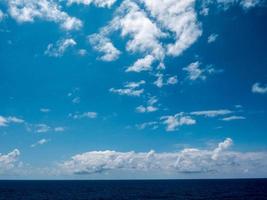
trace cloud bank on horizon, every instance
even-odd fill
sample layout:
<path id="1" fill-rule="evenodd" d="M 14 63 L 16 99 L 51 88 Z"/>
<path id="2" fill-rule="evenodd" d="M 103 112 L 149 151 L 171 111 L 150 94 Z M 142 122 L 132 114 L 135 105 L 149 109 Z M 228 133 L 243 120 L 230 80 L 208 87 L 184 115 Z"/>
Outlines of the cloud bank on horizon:
<path id="1" fill-rule="evenodd" d="M 145 172 L 158 173 L 165 177 L 190 174 L 190 178 L 205 174 L 221 177 L 267 177 L 266 150 L 266 110 L 267 86 L 266 69 L 267 61 L 264 57 L 264 46 L 257 39 L 266 41 L 263 21 L 255 19 L 254 33 L 247 31 L 256 16 L 262 20 L 267 13 L 265 0 L 74 0 L 61 1 L 55 0 L 4 0 L 0 5 L 0 32 L 1 38 L 0 56 L 3 65 L 0 69 L 3 74 L 0 89 L 4 95 L 0 116 L 0 136 L 3 140 L 0 144 L 0 151 L 10 153 L 0 154 L 0 172 L 4 177 L 43 176 L 76 177 L 96 175 L 100 177 L 123 178 L 116 174 L 120 170 L 138 174 Z M 188 146 L 198 146 L 193 148 L 173 149 L 178 142 Z M 46 163 L 38 157 L 38 153 L 47 159 Z M 232 151 L 228 150 L 233 144 L 234 139 L 236 148 Z M 240 25 L 240 30 L 233 28 L 235 23 Z M 241 45 L 253 46 L 250 50 Z M 245 37 L 254 38 L 253 43 Z M 217 136 L 210 132 L 218 132 Z M 31 176 L 29 168 L 34 172 Z M 251 146 L 246 144 L 251 140 Z"/>

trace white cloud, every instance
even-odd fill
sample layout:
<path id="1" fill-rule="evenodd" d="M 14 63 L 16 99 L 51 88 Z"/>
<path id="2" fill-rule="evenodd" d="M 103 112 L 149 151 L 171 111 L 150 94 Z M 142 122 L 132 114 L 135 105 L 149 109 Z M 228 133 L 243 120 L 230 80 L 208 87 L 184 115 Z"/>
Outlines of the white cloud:
<path id="1" fill-rule="evenodd" d="M 55 127 L 54 130 L 56 132 L 64 132 L 65 130 L 65 128 L 63 127 Z"/>
<path id="2" fill-rule="evenodd" d="M 226 138 L 228 139 L 224 139 L 226 140 L 218 144 L 218 147 L 215 149 L 214 150 L 212 155 L 212 159 L 215 160 L 217 160 L 222 152 L 230 147 L 233 143 L 232 139 L 230 138 Z"/>
<path id="3" fill-rule="evenodd" d="M 213 34 L 209 35 L 207 42 L 210 43 L 212 43 L 216 41 L 219 35 L 217 34 Z"/>
<path id="4" fill-rule="evenodd" d="M 6 117 L 2 116 L 0 116 L 0 127 L 3 126 L 3 127 L 7 126 L 11 123 L 15 123 L 19 124 L 24 123 L 24 120 L 13 116 Z"/>
<path id="5" fill-rule="evenodd" d="M 200 68 L 200 62 L 197 61 L 197 62 L 192 63 L 187 66 L 188 67 L 183 68 L 184 71 L 188 72 L 188 77 L 189 79 L 194 81 L 195 80 L 200 79 L 204 80 L 206 79 L 206 75 L 205 77 L 204 72 L 206 70 L 204 70 Z"/>
<path id="6" fill-rule="evenodd" d="M 195 0 L 142 0 L 147 8 L 150 12 L 152 16 L 153 16 L 163 29 L 165 29 L 173 34 L 175 38 L 175 43 L 167 45 L 167 54 L 171 55 L 176 56 L 180 55 L 183 51 L 191 46 L 198 38 L 202 33 L 201 28 L 197 20 L 197 16 L 195 10 Z"/>
<path id="7" fill-rule="evenodd" d="M 81 4 L 88 5 L 93 4 L 98 7 L 106 7 L 110 8 L 116 1 L 117 0 L 67 0 L 67 4 L 70 5 L 75 3 L 77 4 Z"/>
<path id="8" fill-rule="evenodd" d="M 51 127 L 45 124 L 36 124 L 35 127 L 36 132 L 39 133 L 45 133 L 51 130 Z"/>
<path id="9" fill-rule="evenodd" d="M 152 67 L 151 66 L 154 61 L 154 57 L 150 55 L 148 55 L 143 58 L 139 59 L 131 66 L 127 68 L 126 72 L 135 72 L 148 71 L 152 69 Z"/>
<path id="10" fill-rule="evenodd" d="M 172 76 L 166 79 L 166 78 L 162 73 L 158 73 L 155 75 L 157 78 L 155 82 L 154 80 L 154 85 L 155 85 L 160 88 L 164 87 L 162 86 L 170 85 L 174 85 L 178 83 L 178 81 L 177 76 Z"/>
<path id="11" fill-rule="evenodd" d="M 165 116 L 161 117 L 161 120 L 163 120 L 163 124 L 167 125 L 166 126 L 166 131 L 173 131 L 177 130 L 178 127 L 186 125 L 192 125 L 196 124 L 196 120 L 189 116 L 185 116 L 184 113 L 178 113 L 173 116 Z"/>
<path id="12" fill-rule="evenodd" d="M 247 119 L 245 117 L 241 116 L 228 116 L 230 117 L 226 117 L 221 120 L 225 121 L 229 121 L 238 120 L 242 120 Z"/>
<path id="13" fill-rule="evenodd" d="M 7 0 L 8 4 L 9 12 L 10 16 L 20 23 L 27 22 L 34 22 L 36 18 L 37 19 L 38 19 L 55 22 L 55 23 L 59 23 L 61 27 L 62 28 L 66 30 L 76 30 L 81 28 L 82 26 L 82 22 L 78 19 L 74 17 L 69 16 L 66 12 L 62 11 L 61 11 L 60 7 L 55 1 L 43 0 L 37 0 L 39 1 L 31 0 Z"/>
<path id="14" fill-rule="evenodd" d="M 68 39 L 63 39 L 56 42 L 56 44 L 49 44 L 46 49 L 45 54 L 52 57 L 59 57 L 63 56 L 63 55 L 67 49 L 76 45 L 77 44 L 75 40 L 71 38 L 66 38 Z"/>
<path id="15" fill-rule="evenodd" d="M 72 99 L 72 103 L 77 104 L 79 104 L 81 99 L 79 98 L 81 97 L 76 97 Z"/>
<path id="16" fill-rule="evenodd" d="M 159 123 L 156 121 L 150 121 L 152 122 L 147 122 L 140 124 L 135 125 L 136 127 L 137 128 L 141 130 L 145 129 L 146 128 L 150 128 L 154 130 L 158 128 L 159 127 Z"/>
<path id="17" fill-rule="evenodd" d="M 155 97 L 150 97 L 148 101 L 147 100 L 147 105 L 145 106 L 141 105 L 136 108 L 136 111 L 140 113 L 150 112 L 154 112 L 158 110 L 158 106 L 157 108 L 155 105 L 158 101 L 159 100 Z"/>
<path id="18" fill-rule="evenodd" d="M 4 14 L 2 10 L 0 10 L 0 22 L 3 20 L 5 15 Z"/>
<path id="19" fill-rule="evenodd" d="M 14 150 L 10 152 L 7 154 L 1 154 L 0 152 L 0 173 L 4 172 L 3 171 L 11 169 L 15 167 L 16 165 L 17 160 L 18 162 L 18 158 L 20 155 L 20 151 L 18 149 L 14 149 Z"/>
<path id="20" fill-rule="evenodd" d="M 253 93 L 266 94 L 267 92 L 267 85 L 262 85 L 259 83 L 255 83 L 254 85 L 253 83 L 252 90 Z"/>
<path id="21" fill-rule="evenodd" d="M 231 175 L 247 175 L 248 172 L 252 174 L 259 171 L 266 173 L 267 165 L 267 156 L 266 152 L 241 152 L 227 151 L 233 142 L 231 138 L 227 138 L 214 149 L 208 149 L 186 148 L 178 152 L 166 152 L 158 153 L 152 150 L 148 152 L 136 152 L 132 151 L 128 152 L 106 151 L 92 151 L 75 155 L 68 160 L 60 164 L 60 167 L 62 171 L 68 174 L 75 174 L 84 175 L 110 172 L 115 171 L 138 172 L 143 171 L 146 173 L 150 173 L 155 172 L 162 175 L 171 174 L 185 174 L 198 173 L 207 175 L 210 174 L 213 176 L 219 174 L 224 176 Z"/>
<path id="22" fill-rule="evenodd" d="M 35 143 L 31 145 L 32 148 L 40 145 L 43 145 L 49 142 L 50 141 L 46 139 L 42 139 L 40 140 Z"/>
<path id="23" fill-rule="evenodd" d="M 259 5 L 264 1 L 261 0 L 241 0 L 240 3 L 241 6 L 245 9 L 249 9 L 255 7 Z"/>
<path id="24" fill-rule="evenodd" d="M 47 113 L 51 111 L 51 109 L 47 108 L 42 108 L 41 107 L 40 112 Z"/>
<path id="25" fill-rule="evenodd" d="M 88 38 L 91 45 L 93 46 L 94 50 L 98 51 L 102 53 L 104 54 L 100 57 L 101 60 L 109 62 L 112 61 L 116 60 L 119 58 L 120 52 L 112 43 L 108 38 L 101 34 L 94 34 L 88 37 Z"/>
<path id="26" fill-rule="evenodd" d="M 80 113 L 73 114 L 69 114 L 69 117 L 72 117 L 74 119 L 79 119 L 86 118 L 93 119 L 97 118 L 98 114 L 95 112 L 86 112 L 79 114 Z"/>
<path id="27" fill-rule="evenodd" d="M 210 110 L 200 111 L 196 111 L 189 113 L 192 115 L 200 116 L 211 117 L 216 117 L 221 115 L 225 115 L 233 113 L 233 111 L 225 109 L 222 109 L 218 110 Z"/>
<path id="28" fill-rule="evenodd" d="M 118 95 L 134 96 L 140 96 L 144 91 L 144 89 L 140 89 L 140 86 L 146 83 L 144 82 L 146 81 L 141 80 L 143 81 L 135 82 L 130 82 L 125 84 L 123 89 L 117 89 L 111 88 L 109 91 L 113 93 L 120 94 Z"/>
<path id="29" fill-rule="evenodd" d="M 113 22 L 116 26 L 115 28 L 121 30 L 121 36 L 124 37 L 128 36 L 130 38 L 128 42 L 126 47 L 128 51 L 133 52 L 147 53 L 151 55 L 156 58 L 161 58 L 164 54 L 164 50 L 158 39 L 161 37 L 165 37 L 165 35 L 157 26 L 152 20 L 150 20 L 144 10 L 143 10 L 133 1 L 129 0 L 125 0 L 118 9 L 117 12 L 118 13 Z"/>

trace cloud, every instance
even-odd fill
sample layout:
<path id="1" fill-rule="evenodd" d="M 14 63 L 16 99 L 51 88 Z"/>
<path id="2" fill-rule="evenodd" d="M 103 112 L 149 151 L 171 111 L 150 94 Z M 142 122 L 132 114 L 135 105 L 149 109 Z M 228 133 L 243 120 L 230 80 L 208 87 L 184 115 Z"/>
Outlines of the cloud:
<path id="1" fill-rule="evenodd" d="M 118 59 L 121 52 L 112 44 L 111 40 L 104 36 L 105 35 L 99 34 L 94 34 L 88 37 L 90 43 L 96 51 L 103 53 L 103 55 L 99 58 L 103 61 L 104 61 L 108 62 L 113 61 Z"/>
<path id="2" fill-rule="evenodd" d="M 4 18 L 5 16 L 2 10 L 0 10 L 0 23 Z"/>
<path id="3" fill-rule="evenodd" d="M 40 145 L 43 145 L 49 142 L 50 141 L 46 139 L 42 139 L 31 145 L 32 149 L 33 148 Z"/>
<path id="4" fill-rule="evenodd" d="M 147 102 L 147 105 L 145 106 L 141 105 L 136 108 L 136 112 L 143 113 L 148 112 L 146 113 L 153 112 L 154 112 L 158 110 L 158 106 L 157 108 L 155 105 L 158 101 L 158 100 L 154 95 L 152 98 L 151 96 Z"/>
<path id="5" fill-rule="evenodd" d="M 47 113 L 51 111 L 51 109 L 47 108 L 42 108 L 41 107 L 40 112 Z"/>
<path id="6" fill-rule="evenodd" d="M 1 154 L 0 152 L 0 173 L 2 173 L 4 171 L 11 169 L 15 167 L 18 160 L 18 158 L 20 155 L 20 151 L 18 149 L 14 149 L 14 150 L 10 152 L 7 154 Z"/>
<path id="7" fill-rule="evenodd" d="M 178 113 L 173 116 L 164 116 L 160 118 L 166 126 L 166 131 L 173 131 L 177 130 L 178 127 L 186 125 L 192 125 L 196 124 L 196 120 L 195 120 L 190 116 L 185 116 L 184 113 Z"/>
<path id="8" fill-rule="evenodd" d="M 149 71 L 153 68 L 151 66 L 154 61 L 154 57 L 150 55 L 148 55 L 141 59 L 138 59 L 133 65 L 127 68 L 126 72 L 138 72 L 145 71 Z"/>
<path id="9" fill-rule="evenodd" d="M 113 93 L 120 94 L 118 95 L 134 96 L 140 96 L 144 91 L 144 89 L 140 89 L 140 86 L 146 83 L 144 82 L 146 81 L 141 80 L 143 81 L 135 82 L 130 82 L 125 84 L 123 89 L 117 89 L 111 88 L 109 91 Z"/>
<path id="10" fill-rule="evenodd" d="M 225 121 L 229 121 L 238 120 L 242 120 L 247 119 L 245 117 L 241 116 L 229 116 L 231 117 L 226 117 L 221 120 Z"/>
<path id="11" fill-rule="evenodd" d="M 65 130 L 65 128 L 63 127 L 55 127 L 54 130 L 56 132 L 64 132 Z"/>
<path id="12" fill-rule="evenodd" d="M 201 36 L 202 32 L 201 28 L 197 20 L 197 16 L 195 10 L 195 0 L 165 0 L 161 1 L 157 0 L 143 0 L 144 3 L 147 9 L 160 25 L 160 26 L 174 34 L 175 42 L 167 45 L 167 55 L 177 56 L 181 54 L 184 50 L 188 48 Z"/>
<path id="13" fill-rule="evenodd" d="M 178 81 L 177 76 L 172 76 L 168 78 L 161 73 L 157 73 L 155 76 L 157 77 L 156 81 L 154 81 L 154 86 L 155 84 L 158 88 L 162 88 L 164 86 L 170 85 L 174 85 L 178 83 Z"/>
<path id="14" fill-rule="evenodd" d="M 134 52 L 147 53 L 157 58 L 161 58 L 163 56 L 164 52 L 163 48 L 158 39 L 165 36 L 165 35 L 157 26 L 152 20 L 150 20 L 144 10 L 143 10 L 133 1 L 129 0 L 125 0 L 120 6 L 116 12 L 117 14 L 112 23 L 115 24 L 115 29 L 121 29 L 121 36 L 124 37 L 128 36 L 129 38 L 127 43 L 126 48 L 129 52 Z"/>
<path id="15" fill-rule="evenodd" d="M 221 72 L 221 70 L 218 70 L 214 69 L 212 65 L 209 65 L 205 68 L 200 68 L 201 64 L 199 61 L 197 61 L 190 64 L 186 67 L 185 67 L 182 69 L 188 73 L 188 79 L 194 81 L 199 79 L 204 80 L 207 78 L 207 75 Z"/>
<path id="16" fill-rule="evenodd" d="M 25 122 L 24 120 L 13 116 L 6 117 L 2 116 L 0 116 L 0 128 L 1 126 L 4 127 L 8 126 L 11 122 L 12 123 L 20 124 Z"/>
<path id="17" fill-rule="evenodd" d="M 189 113 L 192 115 L 200 116 L 211 117 L 216 117 L 221 115 L 225 115 L 233 113 L 233 111 L 225 109 L 222 109 L 218 110 L 210 110 L 200 111 L 196 111 Z"/>
<path id="18" fill-rule="evenodd" d="M 256 83 L 252 85 L 252 92 L 255 93 L 262 94 L 266 94 L 267 92 L 267 85 L 261 85 L 260 83 Z"/>
<path id="19" fill-rule="evenodd" d="M 81 99 L 79 98 L 81 97 L 76 97 L 72 99 L 72 103 L 77 104 L 79 104 Z"/>
<path id="20" fill-rule="evenodd" d="M 61 11 L 60 7 L 55 1 L 43 0 L 9 0 L 7 1 L 8 5 L 9 11 L 10 16 L 20 23 L 29 22 L 34 22 L 36 18 L 37 19 L 49 21 L 54 22 L 60 24 L 60 27 L 66 30 L 77 30 L 81 28 L 83 24 L 82 24 L 81 20 L 78 19 L 74 17 L 69 16 L 66 12 L 62 11 Z"/>
<path id="21" fill-rule="evenodd" d="M 230 147 L 233 143 L 232 139 L 230 138 L 226 138 L 228 139 L 224 139 L 226 140 L 218 144 L 218 147 L 215 149 L 214 150 L 212 155 L 212 159 L 215 160 L 217 160 L 222 152 Z"/>
<path id="22" fill-rule="evenodd" d="M 210 43 L 212 43 L 216 41 L 219 35 L 217 34 L 213 34 L 209 35 L 207 42 Z"/>
<path id="23" fill-rule="evenodd" d="M 68 39 L 62 39 L 56 42 L 56 44 L 52 44 L 50 43 L 47 47 L 47 48 L 45 52 L 46 55 L 53 57 L 59 57 L 63 56 L 63 55 L 67 49 L 76 45 L 77 44 L 75 40 L 71 38 L 66 38 Z"/>
<path id="24" fill-rule="evenodd" d="M 142 130 L 146 128 L 151 128 L 153 130 L 157 129 L 159 126 L 159 122 L 155 121 L 150 121 L 152 122 L 147 122 L 140 124 L 135 125 L 137 129 Z"/>
<path id="25" fill-rule="evenodd" d="M 45 124 L 36 124 L 35 127 L 37 133 L 45 133 L 51 130 L 51 127 Z"/>
<path id="26" fill-rule="evenodd" d="M 74 119 L 79 119 L 86 118 L 93 119 L 97 118 L 98 114 L 99 113 L 93 112 L 86 112 L 79 114 L 80 113 L 73 114 L 69 114 L 69 117 L 72 117 Z"/>
<path id="27" fill-rule="evenodd" d="M 75 3 L 77 4 L 81 4 L 88 5 L 93 4 L 98 7 L 106 7 L 110 8 L 116 1 L 117 0 L 67 0 L 67 4 L 70 5 Z"/>
<path id="28" fill-rule="evenodd" d="M 60 167 L 62 171 L 68 174 L 75 174 L 84 175 L 102 173 L 119 170 L 120 172 L 124 171 L 133 172 L 143 171 L 149 173 L 154 171 L 158 174 L 168 174 L 172 173 L 177 174 L 189 174 L 193 173 L 210 174 L 214 175 L 219 174 L 226 176 L 228 174 L 240 174 L 245 176 L 247 172 L 254 173 L 260 171 L 266 172 L 267 166 L 266 160 L 267 156 L 266 152 L 238 152 L 228 151 L 229 148 L 233 143 L 232 139 L 227 138 L 214 149 L 208 149 L 186 148 L 178 152 L 166 152 L 158 153 L 152 150 L 148 152 L 136 152 L 132 151 L 128 152 L 121 152 L 106 150 L 108 151 L 92 151 L 75 155 L 70 159 L 60 164 Z"/>

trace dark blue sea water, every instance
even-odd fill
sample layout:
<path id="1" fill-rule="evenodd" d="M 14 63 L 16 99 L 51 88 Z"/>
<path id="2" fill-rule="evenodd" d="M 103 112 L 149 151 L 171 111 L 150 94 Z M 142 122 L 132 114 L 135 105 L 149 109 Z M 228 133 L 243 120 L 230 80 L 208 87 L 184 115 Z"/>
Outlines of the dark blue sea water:
<path id="1" fill-rule="evenodd" d="M 164 200 L 245 200 L 267 200 L 267 179 L 244 179 L 240 180 L 166 180 L 136 181 L 0 181 L 0 200 L 88 200 Z"/>

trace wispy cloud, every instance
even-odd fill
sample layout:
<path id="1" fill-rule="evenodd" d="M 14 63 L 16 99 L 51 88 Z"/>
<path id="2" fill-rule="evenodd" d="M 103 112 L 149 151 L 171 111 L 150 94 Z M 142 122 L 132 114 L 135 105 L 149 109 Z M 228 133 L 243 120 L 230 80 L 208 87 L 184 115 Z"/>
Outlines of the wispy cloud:
<path id="1" fill-rule="evenodd" d="M 135 82 L 129 82 L 125 84 L 123 89 L 119 89 L 111 88 L 109 91 L 113 93 L 120 94 L 118 95 L 134 96 L 140 96 L 144 91 L 144 89 L 140 89 L 140 86 L 146 83 L 144 82 L 146 81 L 141 80 L 143 81 Z"/>
<path id="2" fill-rule="evenodd" d="M 211 117 L 215 117 L 223 115 L 232 114 L 233 112 L 233 111 L 226 109 L 221 109 L 217 110 L 208 110 L 200 111 L 196 111 L 189 113 L 192 115 L 200 116 Z"/>
<path id="3" fill-rule="evenodd" d="M 255 93 L 262 94 L 266 94 L 267 92 L 267 85 L 262 85 L 259 83 L 254 83 L 252 86 L 252 92 Z"/>
<path id="4" fill-rule="evenodd" d="M 245 117 L 241 116 L 234 116 L 236 115 L 232 116 L 226 117 L 221 120 L 225 121 L 229 121 L 238 120 L 242 120 L 247 119 Z"/>
<path id="5" fill-rule="evenodd" d="M 79 119 L 86 118 L 93 119 L 97 118 L 98 114 L 99 113 L 93 112 L 86 112 L 82 113 L 78 113 L 74 114 L 70 113 L 69 116 L 70 117 L 74 119 Z"/>
<path id="6" fill-rule="evenodd" d="M 208 43 L 212 43 L 216 41 L 219 35 L 217 34 L 213 34 L 209 35 L 209 36 L 207 40 Z"/>
<path id="7" fill-rule="evenodd" d="M 46 139 L 42 139 L 31 145 L 32 149 L 33 148 L 40 145 L 43 145 L 49 142 L 51 140 Z"/>
<path id="8" fill-rule="evenodd" d="M 157 108 L 155 105 L 158 101 L 158 99 L 154 96 L 152 97 L 150 97 L 147 102 L 147 105 L 145 105 L 147 106 L 141 105 L 137 107 L 136 108 L 136 112 L 142 113 L 149 112 L 147 113 L 151 112 L 154 112 L 158 110 L 158 106 Z"/>
<path id="9" fill-rule="evenodd" d="M 59 57 L 63 56 L 63 55 L 67 49 L 76 45 L 77 44 L 75 40 L 71 38 L 66 38 L 68 39 L 62 39 L 56 42 L 56 44 L 50 44 L 48 45 L 46 50 L 45 53 L 46 55 L 54 57 Z"/>
<path id="10" fill-rule="evenodd" d="M 22 119 L 14 116 L 3 117 L 5 116 L 0 116 L 0 127 L 2 126 L 4 126 L 2 127 L 7 126 L 11 123 L 15 123 L 20 124 L 26 122 Z"/>

